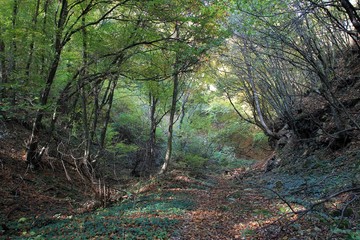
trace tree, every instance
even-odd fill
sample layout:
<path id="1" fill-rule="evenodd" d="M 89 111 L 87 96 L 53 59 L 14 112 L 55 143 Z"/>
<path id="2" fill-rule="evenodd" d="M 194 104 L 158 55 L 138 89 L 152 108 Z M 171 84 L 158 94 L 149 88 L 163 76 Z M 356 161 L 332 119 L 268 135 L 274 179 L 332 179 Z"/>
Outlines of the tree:
<path id="1" fill-rule="evenodd" d="M 252 108 L 252 116 L 239 115 L 262 128 L 266 134 L 276 139 L 282 138 L 285 132 L 288 137 L 289 131 L 279 131 L 287 127 L 298 135 L 305 133 L 298 125 L 298 120 L 296 116 L 297 111 L 301 111 L 301 100 L 308 91 L 318 92 L 328 102 L 337 127 L 334 133 L 342 133 L 345 129 L 341 121 L 340 112 L 347 112 L 334 94 L 332 84 L 335 80 L 341 78 L 337 73 L 338 63 L 336 59 L 349 43 L 347 34 L 349 27 L 342 25 L 343 29 L 337 28 L 335 22 L 346 22 L 346 16 L 337 4 L 317 3 L 310 1 L 305 3 L 286 1 L 276 3 L 269 1 L 263 1 L 258 4 L 248 3 L 241 1 L 237 1 L 236 9 L 230 19 L 230 23 L 233 29 L 234 37 L 228 44 L 230 51 L 229 55 L 223 57 L 226 66 L 245 96 L 246 101 Z M 230 85 L 235 83 L 233 81 L 228 84 L 222 83 L 230 100 L 240 91 Z M 275 119 L 281 119 L 285 127 L 275 126 Z M 346 114 L 353 125 L 357 125 L 350 115 Z M 344 138 L 339 135 L 339 140 Z"/>
<path id="2" fill-rule="evenodd" d="M 67 0 L 61 2 L 59 18 L 57 22 L 57 30 L 55 35 L 53 59 L 49 69 L 44 88 L 42 90 L 39 101 L 41 107 L 45 107 L 47 103 L 50 92 L 60 60 L 61 53 L 65 44 L 68 39 L 63 39 L 63 33 L 65 25 L 66 20 L 68 16 L 68 4 Z M 36 115 L 33 125 L 32 130 L 31 136 L 27 143 L 26 150 L 26 161 L 32 166 L 37 165 L 41 158 L 41 154 L 37 154 L 38 138 L 40 127 L 44 114 L 43 109 L 38 109 Z"/>
<path id="3" fill-rule="evenodd" d="M 214 47 L 219 45 L 224 38 L 226 38 L 226 31 L 220 26 L 214 26 L 220 18 L 222 11 L 216 3 L 212 3 L 206 4 L 198 2 L 186 3 L 182 1 L 174 1 L 171 9 L 176 10 L 168 15 L 173 17 L 168 25 L 174 27 L 169 29 L 173 32 L 174 40 L 167 49 L 173 53 L 172 62 L 172 97 L 170 109 L 166 152 L 164 162 L 159 173 L 162 174 L 166 172 L 168 168 L 172 154 L 172 147 L 175 118 L 179 96 L 181 83 L 181 79 L 186 75 L 183 74 L 193 71 L 203 61 L 203 57 Z"/>
<path id="4" fill-rule="evenodd" d="M 149 135 L 146 160 L 148 166 L 154 166 L 157 127 L 168 113 L 168 144 L 166 158 L 162 172 L 165 172 L 171 157 L 174 127 L 181 111 L 180 124 L 184 121 L 186 101 L 190 98 L 189 84 L 191 75 L 207 58 L 212 49 L 217 48 L 228 35 L 222 23 L 226 12 L 225 6 L 219 1 L 171 1 L 161 0 L 142 2 L 130 0 L 117 1 L 87 0 L 70 0 L 52 1 L 48 0 L 24 1 L 15 0 L 4 3 L 1 10 L 0 59 L 1 95 L 4 97 L 0 106 L 3 115 L 11 116 L 7 110 L 11 109 L 14 113 L 17 108 L 27 113 L 32 118 L 25 121 L 31 123 L 31 134 L 26 141 L 26 159 L 30 167 L 38 165 L 44 152 L 48 139 L 41 139 L 40 132 L 47 131 L 51 140 L 60 141 L 56 131 L 60 129 L 76 136 L 82 156 L 79 161 L 84 175 L 92 179 L 92 170 L 94 166 L 92 156 L 95 152 L 106 149 L 108 128 L 114 121 L 114 101 L 118 90 L 135 82 L 144 87 L 149 108 Z M 118 84 L 126 79 L 127 84 Z M 181 110 L 177 102 L 182 101 Z"/>
<path id="5" fill-rule="evenodd" d="M 45 83 L 39 99 L 39 107 L 34 121 L 32 133 L 27 145 L 27 161 L 32 165 L 39 161 L 41 156 L 36 153 L 38 142 L 39 131 L 52 88 L 63 85 L 63 89 L 59 96 L 56 104 L 65 104 L 64 99 L 70 96 L 75 96 L 73 106 L 76 106 L 79 93 L 82 104 L 81 111 L 83 115 L 82 120 L 85 142 L 84 159 L 89 160 L 90 144 L 94 138 L 99 119 L 97 114 L 91 125 L 89 119 L 94 116 L 89 110 L 88 106 L 89 91 L 93 92 L 92 87 L 98 88 L 104 80 L 108 79 L 111 83 L 109 88 L 105 92 L 106 100 L 102 102 L 108 105 L 104 120 L 104 124 L 99 138 L 100 144 L 103 147 L 111 110 L 113 95 L 118 77 L 124 72 L 121 67 L 137 52 L 140 45 L 150 45 L 164 40 L 163 38 L 145 31 L 140 26 L 148 20 L 143 20 L 141 10 L 132 8 L 134 5 L 127 5 L 132 1 L 114 1 L 113 5 L 102 1 L 92 1 L 88 2 L 80 1 L 70 2 L 63 0 L 59 6 L 60 12 L 54 11 L 57 22 L 54 42 L 53 57 L 50 63 Z M 106 41 L 117 48 L 107 49 L 95 43 L 95 39 L 100 39 L 95 33 L 95 29 L 109 36 L 115 32 L 122 33 L 123 40 L 114 45 L 116 39 L 112 37 Z M 91 97 L 94 101 L 95 112 L 99 113 L 104 104 L 99 106 L 97 93 L 101 92 L 101 89 L 97 89 Z M 68 75 L 69 70 L 73 72 L 73 76 L 68 78 L 65 86 L 59 81 L 54 81 Z M 53 129 L 56 123 L 59 106 L 55 107 L 51 128 Z M 127 21 L 122 21 L 125 16 L 125 11 L 128 15 Z M 133 11 L 126 12 L 127 7 Z M 77 50 L 80 45 L 81 52 Z"/>

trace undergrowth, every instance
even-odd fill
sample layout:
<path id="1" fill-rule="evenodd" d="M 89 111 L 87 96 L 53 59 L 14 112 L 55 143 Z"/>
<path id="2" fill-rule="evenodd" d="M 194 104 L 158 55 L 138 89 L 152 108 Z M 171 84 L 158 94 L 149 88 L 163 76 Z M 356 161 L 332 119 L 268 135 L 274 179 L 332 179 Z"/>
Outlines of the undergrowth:
<path id="1" fill-rule="evenodd" d="M 11 230 L 10 234 L 6 237 L 13 239 L 94 239 L 103 238 L 107 239 L 169 239 L 170 235 L 176 235 L 176 225 L 180 222 L 179 218 L 185 211 L 193 208 L 194 204 L 186 195 L 169 192 L 154 193 L 127 200 L 118 205 L 103 209 L 99 209 L 92 213 L 87 213 L 75 216 L 71 215 L 62 215 L 58 214 L 49 219 L 39 217 L 35 217 L 31 219 L 23 218 L 12 222 L 7 225 Z"/>

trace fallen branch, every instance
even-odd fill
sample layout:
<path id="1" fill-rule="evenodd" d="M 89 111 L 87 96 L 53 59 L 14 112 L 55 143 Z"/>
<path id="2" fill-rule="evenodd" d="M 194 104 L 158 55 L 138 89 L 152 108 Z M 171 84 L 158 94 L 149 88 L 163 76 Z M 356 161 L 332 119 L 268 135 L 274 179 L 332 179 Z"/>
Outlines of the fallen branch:
<path id="1" fill-rule="evenodd" d="M 312 204 L 306 209 L 298 211 L 295 211 L 294 209 L 288 201 L 277 192 L 275 190 L 268 188 L 262 187 L 256 187 L 268 190 L 272 192 L 277 195 L 280 199 L 282 201 L 290 208 L 292 212 L 281 216 L 281 217 L 269 224 L 262 229 L 264 229 L 278 222 L 286 216 L 290 214 L 296 215 L 299 216 L 295 219 L 289 222 L 284 226 L 280 226 L 280 231 L 276 234 L 280 234 L 281 231 L 286 231 L 287 227 L 294 223 L 298 221 L 307 214 L 312 211 L 316 207 L 327 202 L 336 197 L 346 193 L 353 192 L 360 192 L 360 187 L 352 188 L 343 190 L 335 193 L 316 202 Z M 356 194 L 353 199 L 348 202 L 345 206 L 342 211 L 342 217 L 343 215 L 345 210 L 351 202 L 356 201 L 354 200 L 359 198 Z"/>
<path id="2" fill-rule="evenodd" d="M 340 191 L 320 200 L 317 202 L 312 204 L 308 209 L 301 211 L 297 212 L 300 213 L 304 211 L 308 212 L 311 211 L 317 206 L 329 201 L 334 198 L 345 193 L 354 192 L 360 191 L 360 187 L 356 187 L 358 188 L 353 188 L 347 189 Z"/>
<path id="3" fill-rule="evenodd" d="M 274 190 L 269 188 L 263 187 L 256 187 L 268 190 L 272 192 L 277 195 L 280 199 L 281 200 L 291 209 L 292 213 L 297 214 L 302 214 L 303 212 L 307 212 L 306 213 L 311 211 L 317 206 L 329 201 L 334 198 L 345 193 L 351 192 L 355 192 L 359 191 L 360 193 L 360 187 L 352 188 L 343 190 L 333 194 L 318 201 L 314 203 L 308 208 L 304 210 L 299 211 L 295 211 L 288 201 L 277 192 Z"/>
<path id="4" fill-rule="evenodd" d="M 281 200 L 289 207 L 292 212 L 292 213 L 297 214 L 297 210 L 296 212 L 287 200 L 286 202 L 286 199 L 279 194 L 279 193 L 272 189 L 263 187 L 262 188 L 270 191 L 279 197 L 280 199 Z"/>

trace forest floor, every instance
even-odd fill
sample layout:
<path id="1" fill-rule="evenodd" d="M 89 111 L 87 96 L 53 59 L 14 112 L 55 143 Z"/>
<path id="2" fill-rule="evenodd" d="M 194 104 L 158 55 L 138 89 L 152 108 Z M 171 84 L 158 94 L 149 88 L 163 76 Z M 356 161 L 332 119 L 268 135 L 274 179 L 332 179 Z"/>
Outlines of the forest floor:
<path id="1" fill-rule="evenodd" d="M 23 157 L 23 147 L 20 141 L 29 135 L 20 125 L 7 125 L 7 133 L 0 133 L 0 239 L 171 239 L 175 240 L 204 239 L 360 239 L 360 220 L 359 187 L 345 184 L 350 183 L 358 176 L 357 166 L 360 153 L 352 151 L 347 155 L 332 156 L 324 151 L 317 159 L 307 157 L 296 162 L 270 172 L 264 172 L 264 165 L 260 162 L 250 168 L 243 167 L 221 171 L 214 165 L 211 169 L 189 170 L 173 170 L 161 177 L 143 178 L 132 178 L 122 173 L 123 179 L 112 182 L 108 180 L 109 188 L 122 190 L 109 193 L 120 197 L 110 204 L 102 207 L 94 202 L 93 186 L 82 179 L 66 159 L 54 158 L 46 155 L 41 169 L 34 171 L 27 169 Z M 66 177 L 65 168 L 70 177 Z"/>
<path id="2" fill-rule="evenodd" d="M 121 203 L 105 208 L 100 208 L 93 212 L 77 214 L 63 212 L 49 216 L 22 217 L 3 223 L 8 233 L 1 238 L 17 238 L 44 239 L 54 238 L 59 239 L 81 238 L 86 239 L 175 239 L 244 239 L 248 237 L 260 239 L 265 230 L 267 225 L 277 219 L 281 204 L 264 197 L 260 191 L 229 175 L 204 175 L 200 179 L 194 178 L 177 171 L 173 172 L 160 179 L 154 178 L 139 185 L 137 191 L 128 194 L 128 198 Z"/>
<path id="3" fill-rule="evenodd" d="M 46 216 L 40 214 L 33 216 L 21 217 L 2 223 L 2 227 L 7 226 L 0 239 L 171 239 L 176 240 L 199 239 L 358 239 L 358 235 L 352 238 L 348 231 L 333 230 L 334 223 L 318 216 L 310 214 L 302 215 L 304 207 L 300 205 L 290 204 L 285 200 L 258 186 L 255 182 L 254 173 L 244 172 L 240 169 L 235 169 L 231 172 L 226 174 L 217 174 L 192 177 L 180 171 L 173 171 L 161 178 L 156 177 L 139 183 L 129 192 L 122 202 L 116 203 L 110 206 L 79 214 L 67 209 L 61 213 Z M 296 215 L 291 211 L 299 211 Z"/>

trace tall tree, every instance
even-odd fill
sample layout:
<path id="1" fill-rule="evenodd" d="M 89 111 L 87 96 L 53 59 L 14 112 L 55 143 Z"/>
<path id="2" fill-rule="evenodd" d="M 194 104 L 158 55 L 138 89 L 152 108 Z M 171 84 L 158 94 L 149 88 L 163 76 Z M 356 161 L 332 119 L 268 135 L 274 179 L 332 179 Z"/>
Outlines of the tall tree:
<path id="1" fill-rule="evenodd" d="M 165 157 L 164 162 L 159 173 L 162 174 L 166 172 L 168 168 L 172 154 L 173 133 L 174 125 L 174 121 L 176 110 L 177 103 L 178 99 L 179 89 L 180 67 L 181 69 L 180 62 L 179 52 L 175 52 L 175 60 L 173 70 L 172 80 L 173 84 L 172 89 L 172 94 L 170 112 L 168 130 L 167 144 Z M 180 39 L 180 32 L 179 25 L 175 24 L 175 40 L 179 41 Z"/>
<path id="2" fill-rule="evenodd" d="M 219 23 L 224 9 L 221 9 L 215 2 L 211 3 L 203 3 L 197 2 L 185 3 L 181 1 L 176 1 L 172 9 L 176 9 L 176 13 L 169 16 L 176 16 L 172 21 L 174 41 L 172 46 L 169 50 L 173 52 L 172 73 L 172 97 L 169 116 L 169 120 L 166 152 L 164 162 L 159 173 L 161 174 L 165 173 L 168 169 L 172 154 L 173 130 L 174 132 L 175 117 L 177 110 L 177 104 L 179 100 L 181 81 L 185 73 L 191 72 L 203 62 L 205 56 L 213 47 L 217 46 L 227 37 L 226 32 Z"/>
<path id="3" fill-rule="evenodd" d="M 46 80 L 45 85 L 41 93 L 39 102 L 43 108 L 47 103 L 50 92 L 60 60 L 61 53 L 66 42 L 64 41 L 63 37 L 63 33 L 66 22 L 68 15 L 68 4 L 67 0 L 63 0 L 60 5 L 60 12 L 58 20 L 56 25 L 57 29 L 55 37 L 54 48 L 54 55 L 48 73 Z M 38 109 L 36 115 L 35 119 L 33 124 L 32 131 L 30 138 L 27 143 L 26 150 L 26 161 L 31 165 L 36 165 L 42 156 L 37 154 L 38 138 L 40 127 L 44 114 L 43 109 Z M 65 40 L 68 41 L 68 39 Z"/>

